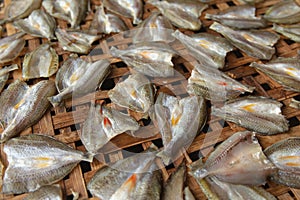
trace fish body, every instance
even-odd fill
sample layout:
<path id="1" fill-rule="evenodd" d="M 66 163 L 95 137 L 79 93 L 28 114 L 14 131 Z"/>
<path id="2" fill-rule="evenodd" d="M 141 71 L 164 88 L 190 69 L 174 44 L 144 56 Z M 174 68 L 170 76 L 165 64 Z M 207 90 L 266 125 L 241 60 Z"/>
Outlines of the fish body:
<path id="1" fill-rule="evenodd" d="M 35 191 L 28 194 L 23 200 L 58 200 L 63 200 L 62 193 L 61 189 L 59 185 L 50 185 L 48 186 L 44 186 Z"/>
<path id="2" fill-rule="evenodd" d="M 22 131 L 38 122 L 50 106 L 50 102 L 46 99 L 55 94 L 56 94 L 56 90 L 54 82 L 49 80 L 41 81 L 34 85 L 30 87 L 24 82 L 18 80 L 13 83 L 1 94 L 0 99 L 2 106 L 0 109 L 0 119 L 5 128 L 1 134 L 1 142 L 4 142 L 17 135 Z"/>
<path id="3" fill-rule="evenodd" d="M 200 29 L 202 24 L 199 18 L 203 10 L 205 10 L 208 6 L 204 4 L 199 1 L 189 0 L 166 0 L 162 1 L 156 0 L 151 0 L 147 2 L 157 7 L 162 14 L 172 22 L 172 24 L 180 28 L 183 28 L 196 31 Z"/>
<path id="4" fill-rule="evenodd" d="M 115 57 L 121 58 L 127 65 L 133 67 L 137 71 L 143 74 L 154 77 L 165 77 L 174 76 L 174 71 L 173 67 L 172 58 L 176 53 L 170 46 L 164 43 L 155 43 L 142 43 L 133 45 L 124 50 L 120 50 L 113 47 L 110 50 L 112 55 Z"/>
<path id="5" fill-rule="evenodd" d="M 273 25 L 272 29 L 281 34 L 296 42 L 300 42 L 300 26 L 299 24 L 291 25 L 280 26 L 276 24 L 273 24 Z"/>
<path id="6" fill-rule="evenodd" d="M 290 138 L 282 140 L 270 146 L 264 150 L 264 152 L 268 158 L 277 168 L 279 170 L 273 173 L 270 179 L 280 184 L 286 185 L 286 186 L 294 188 L 300 188 L 300 137 L 290 137 Z"/>
<path id="7" fill-rule="evenodd" d="M 220 24 L 216 22 L 214 22 L 209 28 L 220 33 L 233 45 L 248 54 L 248 55 L 256 58 L 270 60 L 274 53 L 275 53 L 275 48 L 272 46 L 278 41 L 280 37 L 276 34 L 268 31 L 258 30 L 235 30 L 228 27 Z"/>
<path id="8" fill-rule="evenodd" d="M 92 158 L 89 154 L 84 154 L 83 152 L 73 149 L 67 145 L 48 136 L 35 134 L 23 136 L 18 138 L 14 138 L 5 143 L 4 148 L 4 152 L 6 153 L 9 164 L 4 174 L 2 193 L 9 193 L 18 194 L 26 192 L 32 192 L 43 186 L 52 184 L 62 179 L 71 172 L 78 163 L 83 160 L 91 162 Z"/>
<path id="9" fill-rule="evenodd" d="M 96 105 L 91 105 L 88 117 L 87 118 L 82 127 L 81 140 L 85 146 L 88 151 L 93 154 L 97 154 L 100 148 L 108 142 L 114 137 L 120 134 L 128 131 L 132 134 L 139 129 L 139 125 L 132 117 L 121 112 L 113 109 L 106 106 Z"/>
<path id="10" fill-rule="evenodd" d="M 80 58 L 76 55 L 71 55 L 69 59 L 64 62 L 64 63 L 58 71 L 56 75 L 56 87 L 59 93 L 55 96 L 50 97 L 49 100 L 53 106 L 57 106 L 61 104 L 63 100 L 72 97 L 80 96 L 94 91 L 101 86 L 102 82 L 103 82 L 110 72 L 110 64 L 108 60 L 101 60 L 93 62 L 88 62 Z"/>
<path id="11" fill-rule="evenodd" d="M 18 69 L 18 65 L 16 64 L 14 64 L 8 67 L 5 67 L 1 69 L 0 70 L 0 93 L 1 93 L 5 85 L 8 80 L 9 76 L 9 72 L 12 71 L 16 70 Z"/>
<path id="12" fill-rule="evenodd" d="M 23 49 L 25 45 L 25 40 L 21 37 L 25 34 L 23 33 L 17 33 L 10 36 L 0 39 L 0 62 L 1 64 L 12 61 L 13 60 L 18 57 L 18 56 L 21 52 Z"/>
<path id="13" fill-rule="evenodd" d="M 36 78 L 45 77 L 49 77 L 56 73 L 58 69 L 59 64 L 59 60 L 58 56 L 55 51 L 50 45 L 49 43 L 46 43 L 41 45 L 36 49 L 32 52 L 25 55 L 23 63 L 22 73 L 22 77 L 26 80 Z"/>
<path id="14" fill-rule="evenodd" d="M 164 187 L 161 200 L 167 200 L 171 199 L 176 200 L 183 200 L 184 196 L 184 184 L 186 177 L 186 167 L 184 163 L 183 162 L 173 174 L 172 173 L 164 186 Z"/>
<path id="15" fill-rule="evenodd" d="M 185 187 L 184 192 L 184 200 L 196 200 L 194 196 L 190 190 L 189 187 Z"/>

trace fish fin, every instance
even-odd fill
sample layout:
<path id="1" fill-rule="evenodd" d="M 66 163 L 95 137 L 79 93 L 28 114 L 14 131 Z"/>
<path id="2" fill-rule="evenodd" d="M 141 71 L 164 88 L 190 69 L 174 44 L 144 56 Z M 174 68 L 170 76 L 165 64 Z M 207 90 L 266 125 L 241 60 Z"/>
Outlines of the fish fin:
<path id="1" fill-rule="evenodd" d="M 63 104 L 62 99 L 60 96 L 56 95 L 56 96 L 49 97 L 47 98 L 53 106 L 53 107 L 57 107 Z"/>

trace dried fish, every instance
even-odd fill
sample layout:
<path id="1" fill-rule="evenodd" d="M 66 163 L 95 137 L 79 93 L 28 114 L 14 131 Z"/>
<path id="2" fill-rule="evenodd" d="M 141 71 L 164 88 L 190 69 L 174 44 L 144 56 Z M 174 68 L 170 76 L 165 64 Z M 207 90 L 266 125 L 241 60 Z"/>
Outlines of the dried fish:
<path id="1" fill-rule="evenodd" d="M 59 60 L 58 56 L 55 51 L 51 46 L 49 43 L 46 43 L 41 45 L 36 49 L 30 53 L 29 53 L 25 55 L 23 63 L 22 76 L 25 80 L 30 79 L 44 77 L 49 77 L 55 74 L 58 69 L 59 64 Z"/>
<path id="2" fill-rule="evenodd" d="M 272 22 L 277 23 L 287 24 L 291 24 L 295 23 L 300 22 L 300 6 L 293 0 L 284 0 L 286 1 L 282 1 L 274 5 L 267 10 L 264 16 L 265 19 Z"/>
<path id="3" fill-rule="evenodd" d="M 33 192 L 28 194 L 23 200 L 57 200 L 61 200 L 63 199 L 62 195 L 62 191 L 61 190 L 60 185 L 57 184 L 55 185 L 44 186 Z"/>
<path id="4" fill-rule="evenodd" d="M 269 60 L 275 52 L 275 47 L 271 47 L 278 41 L 280 37 L 276 34 L 268 31 L 258 30 L 240 31 L 242 30 L 234 30 L 228 27 L 222 25 L 216 22 L 214 22 L 210 27 L 210 29 L 214 30 L 220 33 L 233 45 L 246 53 L 250 56 L 261 59 L 265 59 Z"/>
<path id="5" fill-rule="evenodd" d="M 281 113 L 282 104 L 274 100 L 262 97 L 248 96 L 250 97 L 241 98 L 237 99 L 227 102 L 224 106 L 219 108 L 215 107 L 212 108 L 212 114 L 219 117 L 223 118 L 225 120 L 233 122 L 237 124 L 250 130 L 255 131 L 264 135 L 271 135 L 284 132 L 288 130 L 288 122 L 285 118 Z"/>
<path id="6" fill-rule="evenodd" d="M 0 93 L 1 93 L 5 85 L 8 80 L 9 76 L 9 72 L 12 71 L 16 70 L 18 69 L 18 65 L 16 64 L 14 64 L 8 67 L 6 67 L 2 69 L 0 69 Z"/>
<path id="7" fill-rule="evenodd" d="M 129 179 L 133 174 L 138 173 L 146 172 L 149 168 L 148 166 L 152 163 L 155 158 L 155 153 L 151 149 L 146 151 L 118 161 L 110 166 L 106 166 L 98 170 L 90 181 L 87 186 L 88 190 L 95 196 L 101 199 L 109 199 L 122 185 L 125 181 Z M 148 185 L 148 187 L 151 186 L 153 185 Z M 157 185 L 154 187 L 158 187 Z M 157 189 L 152 189 L 155 190 Z"/>
<path id="8" fill-rule="evenodd" d="M 187 90 L 189 94 L 193 94 L 202 96 L 207 99 L 217 102 L 220 102 L 238 97 L 240 94 L 244 94 L 246 92 L 253 92 L 254 87 L 246 86 L 231 78 L 224 73 L 218 70 L 214 69 L 210 69 L 196 65 L 197 69 L 193 69 L 191 75 L 188 80 Z"/>
<path id="9" fill-rule="evenodd" d="M 91 162 L 93 157 L 78 150 L 73 149 L 67 145 L 49 136 L 34 134 L 30 135 L 22 136 L 18 138 L 14 138 L 5 143 L 4 148 L 4 152 L 6 153 L 9 164 L 5 172 L 2 191 L 4 193 L 9 193 L 18 194 L 26 192 L 31 192 L 36 190 L 43 186 L 52 184 L 62 179 L 73 170 L 74 167 L 82 160 Z"/>
<path id="10" fill-rule="evenodd" d="M 202 128 L 206 121 L 207 114 L 206 109 L 206 102 L 201 96 L 197 96 L 187 97 L 180 100 L 175 97 L 168 95 L 164 93 L 160 93 L 152 110 L 151 111 L 151 118 L 156 126 L 160 129 L 164 146 L 164 150 L 157 155 L 162 158 L 165 164 L 169 164 L 171 160 L 175 159 L 178 154 L 182 148 L 186 148 L 193 140 L 197 134 Z"/>
<path id="11" fill-rule="evenodd" d="M 300 138 L 298 137 L 290 137 L 290 138 L 282 140 L 268 147 L 264 152 L 266 155 L 274 164 L 278 169 L 271 177 L 271 180 L 284 185 L 295 188 L 300 188 L 300 164 L 299 160 L 300 156 Z"/>
<path id="12" fill-rule="evenodd" d="M 138 112 L 143 113 L 146 115 L 148 111 L 154 103 L 154 100 L 155 90 L 152 84 L 151 83 L 146 77 L 141 74 L 137 73 L 130 75 L 128 78 L 123 81 L 118 83 L 113 89 L 108 92 L 108 95 L 112 102 L 122 107 L 124 107 L 132 110 Z"/>
<path id="13" fill-rule="evenodd" d="M 88 62 L 84 60 L 73 54 L 63 64 L 60 68 L 56 75 L 56 87 L 59 93 L 55 96 L 50 97 L 49 100 L 54 107 L 60 105 L 62 101 L 73 96 L 80 96 L 94 91 L 101 86 L 102 82 L 103 82 L 110 72 L 110 64 L 108 60 L 101 60 L 93 62 Z"/>
<path id="14" fill-rule="evenodd" d="M 66 30 L 57 28 L 55 32 L 57 38 L 59 42 L 63 49 L 68 51 L 77 53 L 86 54 L 88 53 L 92 46 L 92 43 L 102 37 L 98 35 L 92 35 L 79 30 L 78 31 L 74 30 Z"/>
<path id="15" fill-rule="evenodd" d="M 81 140 L 88 151 L 93 154 L 97 154 L 100 148 L 108 142 L 114 137 L 120 134 L 128 131 L 132 134 L 139 129 L 139 124 L 132 117 L 121 112 L 108 107 L 107 106 L 95 105 L 92 104 L 87 118 L 83 125 L 81 135 Z"/>
<path id="16" fill-rule="evenodd" d="M 176 53 L 170 46 L 164 43 L 159 43 L 161 42 L 155 43 L 151 42 L 149 43 L 143 43 L 132 45 L 124 50 L 120 50 L 114 47 L 110 49 L 112 56 L 120 58 L 129 66 L 133 67 L 137 71 L 143 74 L 154 77 L 165 77 L 174 76 L 174 71 L 173 67 L 172 58 Z"/>
<path id="17" fill-rule="evenodd" d="M 166 0 L 162 1 L 156 0 L 150 0 L 147 2 L 157 7 L 163 15 L 167 18 L 176 26 L 180 28 L 190 29 L 195 31 L 200 29 L 201 27 L 201 22 L 199 18 L 203 10 L 204 10 L 209 6 L 198 1 L 190 0 Z"/>
<path id="18" fill-rule="evenodd" d="M 23 49 L 25 45 L 25 41 L 22 36 L 25 34 L 23 33 L 16 33 L 16 34 L 0 39 L 0 64 L 1 64 L 12 61 L 13 60 L 20 54 Z"/>
<path id="19" fill-rule="evenodd" d="M 290 25 L 280 26 L 276 24 L 273 24 L 273 28 L 272 29 L 281 34 L 296 42 L 300 42 L 300 25 L 298 24 Z"/>
<path id="20" fill-rule="evenodd" d="M 11 3 L 6 7 L 5 12 L 5 16 L 3 20 L 0 20 L 0 24 L 3 24 L 7 22 L 10 22 L 14 20 L 23 18 L 29 16 L 33 10 L 40 8 L 42 0 L 14 0 L 9 2 Z"/>
<path id="21" fill-rule="evenodd" d="M 186 177 L 186 167 L 184 163 L 182 163 L 178 168 L 170 177 L 167 181 L 167 183 L 165 184 L 162 196 L 162 200 L 176 199 L 177 200 L 183 200 L 184 193 L 183 192 L 184 188 L 184 184 Z"/>
<path id="22" fill-rule="evenodd" d="M 190 190 L 189 187 L 185 187 L 184 192 L 184 200 L 196 200 L 194 196 Z"/>
<path id="23" fill-rule="evenodd" d="M 209 34 L 205 33 L 203 33 L 195 34 L 190 37 L 184 34 L 177 30 L 172 34 L 172 35 L 182 43 L 188 50 L 191 55 L 199 61 L 201 65 L 208 67 L 223 68 L 225 63 L 225 59 L 227 52 L 232 51 L 233 47 L 226 39 Z"/>
<path id="24" fill-rule="evenodd" d="M 152 12 L 152 14 L 141 23 L 134 31 L 133 41 L 134 43 L 145 42 L 167 42 L 165 43 L 171 42 L 175 40 L 173 36 L 171 34 L 173 31 L 173 27 L 170 21 L 165 17 L 158 12 Z"/>
<path id="25" fill-rule="evenodd" d="M 34 85 L 30 87 L 24 82 L 17 80 L 9 85 L 9 87 L 1 94 L 0 99 L 1 104 L 0 111 L 0 121 L 4 127 L 4 130 L 1 134 L 1 138 L 0 142 L 4 142 L 15 136 L 25 129 L 33 125 L 40 120 L 51 104 L 48 102 L 47 97 L 54 95 L 56 92 L 56 90 L 54 82 L 49 80 L 41 81 Z"/>
<path id="26" fill-rule="evenodd" d="M 128 29 L 124 22 L 120 19 L 117 15 L 109 13 L 105 13 L 103 5 L 103 3 L 97 10 L 94 17 L 90 27 L 90 32 L 94 34 L 103 33 L 108 34 L 112 33 L 116 33 L 124 31 Z"/>
<path id="27" fill-rule="evenodd" d="M 220 12 L 217 14 L 206 14 L 205 17 L 207 19 L 211 19 L 216 21 L 224 25 L 234 28 L 242 29 L 261 28 L 266 26 L 267 24 L 265 20 L 260 17 L 256 17 L 255 14 L 255 10 L 256 10 L 254 6 L 246 5 L 242 5 L 240 6 L 230 7 L 230 8 Z"/>
<path id="28" fill-rule="evenodd" d="M 290 58 L 279 57 L 279 58 L 272 60 L 268 63 L 264 64 L 262 63 L 258 63 L 254 62 L 249 65 L 253 67 L 254 67 L 259 71 L 263 72 L 277 82 L 281 84 L 288 90 L 296 91 L 300 92 L 300 66 L 299 55 L 298 57 Z"/>
<path id="29" fill-rule="evenodd" d="M 88 10 L 90 1 L 88 0 L 44 0 L 42 3 L 43 6 L 48 13 L 54 17 L 60 19 L 65 20 L 71 24 L 71 28 L 79 28 L 80 23 L 84 20 L 86 13 Z"/>
<path id="30" fill-rule="evenodd" d="M 262 151 L 262 150 L 254 133 L 249 131 L 235 133 L 217 147 L 209 156 L 203 166 L 193 166 L 192 175 L 197 179 L 202 179 L 208 176 L 215 176 L 220 180 L 226 182 L 235 184 L 256 185 L 260 185 L 265 183 L 268 176 L 276 169 L 274 165 L 269 161 Z"/>
<path id="31" fill-rule="evenodd" d="M 14 25 L 19 29 L 27 33 L 36 37 L 43 37 L 49 39 L 47 40 L 55 39 L 54 35 L 54 31 L 56 27 L 56 23 L 54 19 L 50 15 L 45 12 L 41 10 L 34 10 L 30 15 L 28 18 L 15 21 Z"/>
<path id="32" fill-rule="evenodd" d="M 0 188 L 2 188 L 2 187 L 3 181 L 2 183 L 3 169 L 4 167 L 1 161 L 1 158 L 0 160 Z"/>
<path id="33" fill-rule="evenodd" d="M 297 100 L 293 98 L 292 97 L 289 105 L 289 106 L 297 109 L 300 109 L 300 101 Z"/>
<path id="34" fill-rule="evenodd" d="M 112 1 L 108 0 L 104 0 L 103 3 L 104 7 L 110 11 L 120 15 L 122 15 L 129 18 L 133 18 L 133 24 L 137 24 L 141 22 L 142 21 L 143 9 L 143 1 L 141 0 L 118 0 Z"/>

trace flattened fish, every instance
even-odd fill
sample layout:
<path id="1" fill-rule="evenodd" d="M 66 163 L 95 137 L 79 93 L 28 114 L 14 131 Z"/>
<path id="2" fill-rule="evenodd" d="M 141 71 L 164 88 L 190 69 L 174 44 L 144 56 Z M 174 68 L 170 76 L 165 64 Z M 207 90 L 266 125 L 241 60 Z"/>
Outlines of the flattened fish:
<path id="1" fill-rule="evenodd" d="M 300 22 L 300 5 L 299 5 L 293 0 L 284 0 L 286 1 L 281 1 L 269 8 L 266 12 L 264 16 L 265 19 L 272 22 L 276 23 L 287 24 L 291 24 L 295 23 Z"/>
<path id="2" fill-rule="evenodd" d="M 6 7 L 5 12 L 5 16 L 3 20 L 0 20 L 0 24 L 5 24 L 3 23 L 14 21 L 12 20 L 20 19 L 26 17 L 31 14 L 32 11 L 37 9 L 40 8 L 42 0 L 14 0 L 9 2 L 11 3 Z"/>
<path id="3" fill-rule="evenodd" d="M 264 152 L 269 159 L 279 169 L 271 176 L 271 180 L 284 185 L 295 188 L 300 188 L 300 137 L 290 137 L 290 138 L 282 140 L 268 147 Z"/>
<path id="4" fill-rule="evenodd" d="M 209 34 L 205 33 L 203 33 L 195 34 L 190 37 L 184 34 L 177 30 L 172 34 L 172 35 L 182 43 L 188 50 L 191 55 L 200 62 L 200 64 L 206 67 L 208 67 L 223 68 L 225 63 L 225 59 L 227 52 L 232 51 L 233 47 L 226 39 Z"/>
<path id="5" fill-rule="evenodd" d="M 184 192 L 184 200 L 196 200 L 194 196 L 190 190 L 189 187 L 185 187 Z"/>
<path id="6" fill-rule="evenodd" d="M 290 25 L 280 26 L 276 24 L 273 24 L 273 28 L 272 29 L 281 34 L 296 42 L 300 42 L 300 25 L 298 24 Z"/>
<path id="7" fill-rule="evenodd" d="M 23 61 L 22 76 L 25 80 L 30 79 L 44 77 L 49 77 L 56 73 L 58 69 L 59 64 L 59 60 L 58 56 L 55 51 L 51 46 L 49 43 L 46 43 L 41 45 L 36 49 L 30 53 L 26 54 Z"/>
<path id="8" fill-rule="evenodd" d="M 133 67 L 137 71 L 143 74 L 154 77 L 165 77 L 174 76 L 174 71 L 173 67 L 172 58 L 176 53 L 170 46 L 164 43 L 156 43 L 151 42 L 147 43 L 142 43 L 129 46 L 126 50 L 120 50 L 114 47 L 110 49 L 112 56 L 120 58 L 129 66 Z"/>
<path id="9" fill-rule="evenodd" d="M 263 72 L 274 80 L 282 85 L 288 90 L 296 91 L 300 92 L 300 63 L 299 56 L 300 58 L 299 54 L 298 57 L 290 58 L 279 57 L 279 58 L 272 60 L 266 64 L 253 62 L 249 65 L 253 67 L 254 67 L 259 71 Z"/>
<path id="10" fill-rule="evenodd" d="M 199 18 L 201 15 L 202 11 L 206 9 L 209 6 L 198 1 L 190 0 L 166 0 L 162 1 L 156 0 L 150 0 L 147 2 L 157 7 L 163 15 L 167 18 L 176 26 L 180 28 L 183 28 L 196 31 L 200 29 L 202 24 Z"/>
<path id="11" fill-rule="evenodd" d="M 56 78 L 56 87 L 59 93 L 55 96 L 50 97 L 49 100 L 54 107 L 60 105 L 62 101 L 73 96 L 79 96 L 95 91 L 99 87 L 110 72 L 110 64 L 108 60 L 101 60 L 93 62 L 88 62 L 80 58 L 76 55 L 71 55 L 68 60 L 66 60 L 57 73 Z"/>
<path id="12" fill-rule="evenodd" d="M 8 67 L 5 67 L 1 69 L 0 70 L 0 93 L 1 93 L 5 85 L 8 80 L 9 76 L 9 72 L 12 71 L 16 70 L 18 69 L 18 65 L 16 64 L 14 64 Z"/>
<path id="13" fill-rule="evenodd" d="M 79 28 L 81 21 L 83 21 L 87 11 L 88 11 L 90 1 L 88 0 L 44 0 L 42 4 L 46 11 L 51 15 L 56 18 L 60 19 L 65 20 L 71 24 L 71 28 Z"/>
<path id="14" fill-rule="evenodd" d="M 153 86 L 149 80 L 144 76 L 141 74 L 137 73 L 129 76 L 128 78 L 121 82 L 117 83 L 117 84 L 113 89 L 108 92 L 108 95 L 112 102 L 122 107 L 124 107 L 132 110 L 137 112 L 144 113 L 146 114 L 154 103 L 154 100 L 155 90 Z"/>
<path id="15" fill-rule="evenodd" d="M 45 12 L 41 10 L 34 10 L 30 15 L 28 18 L 15 21 L 14 25 L 19 29 L 27 33 L 36 37 L 41 37 L 49 39 L 47 40 L 55 39 L 54 35 L 54 31 L 56 27 L 56 23 L 54 19 L 49 15 Z"/>
<path id="16" fill-rule="evenodd" d="M 60 28 L 56 29 L 55 34 L 59 42 L 63 49 L 72 52 L 84 54 L 87 54 L 91 48 L 94 41 L 98 40 L 101 36 L 97 35 L 92 35 L 79 30 L 78 31 L 74 30 L 69 30 L 59 29 Z"/>
<path id="17" fill-rule="evenodd" d="M 183 189 L 184 191 L 184 184 L 186 177 L 186 168 L 185 163 L 182 163 L 173 174 L 172 173 L 164 186 L 164 187 L 161 200 L 167 200 L 171 199 L 178 200 L 183 200 L 184 194 Z"/>
<path id="18" fill-rule="evenodd" d="M 155 152 L 147 150 L 146 152 L 136 154 L 132 156 L 118 161 L 110 166 L 106 166 L 98 170 L 88 184 L 87 187 L 91 194 L 101 199 L 109 199 L 122 185 L 131 176 L 136 173 L 147 172 L 149 168 L 148 166 L 152 163 L 155 158 Z"/>
<path id="19" fill-rule="evenodd" d="M 205 100 L 201 96 L 197 96 L 187 97 L 180 100 L 175 97 L 162 93 L 160 93 L 152 110 L 150 115 L 155 124 L 160 130 L 162 137 L 164 148 L 162 152 L 158 153 L 158 156 L 162 158 L 165 164 L 169 164 L 178 154 L 182 148 L 186 148 L 193 141 L 197 134 L 202 128 L 206 121 L 207 113 L 206 108 L 206 104 Z"/>
<path id="20" fill-rule="evenodd" d="M 28 194 L 23 200 L 61 200 L 63 199 L 62 195 L 62 191 L 61 190 L 60 185 L 56 184 L 56 185 L 43 186 L 37 190 L 33 192 Z"/>
<path id="21" fill-rule="evenodd" d="M 197 179 L 202 179 L 208 176 L 215 176 L 220 180 L 226 182 L 235 184 L 256 185 L 260 185 L 265 183 L 269 175 L 275 170 L 275 166 L 269 161 L 262 151 L 262 149 L 254 133 L 249 131 L 235 133 L 217 147 L 209 156 L 203 166 L 199 165 L 198 169 L 195 165 L 192 171 L 193 176 Z"/>
<path id="22" fill-rule="evenodd" d="M 145 42 L 170 42 L 174 41 L 174 37 L 170 34 L 173 32 L 173 27 L 170 21 L 165 17 L 158 12 L 152 12 L 152 14 L 141 23 L 134 32 L 133 41 L 134 43 Z"/>
<path id="23" fill-rule="evenodd" d="M 31 192 L 36 190 L 43 186 L 52 184 L 62 179 L 71 172 L 76 165 L 82 160 L 91 162 L 93 157 L 88 154 L 84 154 L 83 152 L 73 149 L 67 145 L 48 136 L 35 134 L 23 136 L 18 138 L 14 138 L 5 143 L 4 148 L 4 152 L 6 153 L 9 164 L 5 172 L 2 191 L 4 193 L 9 193 L 18 194 L 26 192 Z"/>
<path id="24" fill-rule="evenodd" d="M 129 18 L 133 18 L 133 24 L 137 24 L 141 22 L 142 21 L 143 9 L 143 1 L 141 0 L 113 0 L 115 1 L 108 0 L 104 0 L 103 3 L 104 7 L 110 11 L 115 13 Z"/>
<path id="25" fill-rule="evenodd" d="M 18 57 L 18 56 L 21 52 L 23 49 L 25 45 L 25 41 L 22 36 L 25 34 L 23 33 L 16 33 L 16 34 L 0 39 L 0 64 L 1 64 L 12 61 L 13 60 Z"/>
<path id="26" fill-rule="evenodd" d="M 224 106 L 219 108 L 215 107 L 212 108 L 212 114 L 219 117 L 223 118 L 225 120 L 233 122 L 243 127 L 256 132 L 260 133 L 264 135 L 271 135 L 284 132 L 288 130 L 288 122 L 285 118 L 281 113 L 282 104 L 274 100 L 263 97 L 250 97 L 241 98 L 237 99 L 227 102 Z"/>
<path id="27" fill-rule="evenodd" d="M 271 46 L 273 46 L 278 41 L 280 37 L 276 34 L 268 31 L 258 30 L 251 30 L 247 31 L 235 30 L 230 28 L 226 26 L 224 26 L 216 22 L 214 22 L 209 28 L 220 33 L 233 45 L 246 53 L 250 56 L 261 59 L 265 59 L 269 60 L 275 52 L 275 48 Z"/>
<path id="28" fill-rule="evenodd" d="M 246 5 L 242 5 L 240 6 L 230 7 L 230 8 L 220 12 L 217 14 L 206 14 L 204 18 L 214 20 L 224 25 L 234 28 L 242 29 L 261 28 L 266 26 L 267 24 L 265 20 L 260 17 L 256 17 L 255 14 L 255 10 L 256 10 L 254 6 Z"/>
<path id="29" fill-rule="evenodd" d="M 128 28 L 125 24 L 117 15 L 109 13 L 105 13 L 103 5 L 103 3 L 97 10 L 94 17 L 90 27 L 90 32 L 94 34 L 102 33 L 106 34 L 115 33 L 121 32 L 127 30 Z"/>
<path id="30" fill-rule="evenodd" d="M 87 118 L 83 125 L 81 135 L 81 140 L 88 151 L 93 154 L 97 154 L 100 148 L 108 142 L 114 137 L 120 134 L 128 131 L 132 134 L 139 129 L 139 124 L 132 117 L 121 112 L 108 107 L 107 106 L 95 105 L 92 104 Z"/>
<path id="31" fill-rule="evenodd" d="M 1 104 L 0 111 L 0 122 L 2 122 L 4 129 L 1 134 L 1 138 L 0 142 L 4 142 L 15 136 L 25 129 L 37 123 L 47 110 L 50 106 L 50 102 L 46 98 L 55 94 L 56 90 L 54 82 L 49 80 L 41 81 L 34 85 L 30 87 L 24 82 L 17 80 L 8 86 L 9 87 L 1 94 L 0 99 Z"/>

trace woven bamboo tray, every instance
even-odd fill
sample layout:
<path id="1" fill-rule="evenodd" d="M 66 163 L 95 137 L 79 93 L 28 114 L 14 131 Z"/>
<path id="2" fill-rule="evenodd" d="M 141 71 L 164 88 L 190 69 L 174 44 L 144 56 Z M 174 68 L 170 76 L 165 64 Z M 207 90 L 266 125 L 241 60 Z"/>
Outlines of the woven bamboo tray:
<path id="1" fill-rule="evenodd" d="M 129 69 L 120 62 L 120 60 L 111 58 L 109 54 L 109 48 L 116 45 L 120 48 L 125 48 L 130 44 L 130 40 L 123 38 L 118 34 L 103 42 L 99 41 L 94 43 L 95 48 L 90 58 L 93 60 L 107 58 L 111 60 L 113 68 L 112 72 L 108 78 L 104 83 L 100 91 L 75 99 L 66 101 L 65 106 L 50 109 L 39 122 L 35 125 L 22 132 L 21 135 L 33 133 L 41 133 L 50 135 L 63 142 L 81 151 L 86 151 L 79 138 L 80 130 L 80 126 L 86 117 L 90 102 L 96 100 L 109 102 L 107 91 L 112 88 L 118 82 L 120 77 L 129 72 Z M 285 91 L 280 85 L 261 73 L 250 67 L 249 64 L 257 59 L 251 58 L 244 53 L 236 49 L 228 54 L 226 58 L 226 66 L 223 71 L 227 74 L 241 82 L 256 87 L 254 95 L 260 95 L 276 99 L 285 105 L 282 108 L 284 114 L 290 123 L 290 130 L 285 133 L 274 136 L 258 136 L 261 144 L 264 148 L 282 139 L 293 136 L 300 136 L 300 110 L 295 109 L 288 106 L 290 101 L 293 97 L 300 100 L 300 93 Z M 184 160 L 188 164 L 196 160 L 201 156 L 205 156 L 214 149 L 216 145 L 223 141 L 235 132 L 244 129 L 232 123 L 226 122 L 218 118 L 210 116 L 208 121 L 200 135 L 197 136 L 191 145 L 178 160 L 169 166 L 162 169 L 164 181 L 166 180 L 171 172 Z M 128 156 L 122 150 L 138 153 L 146 149 L 153 143 L 161 147 L 161 140 L 158 132 L 153 132 L 153 126 L 149 125 L 144 128 L 146 132 L 148 131 L 155 135 L 150 138 L 134 138 L 126 134 L 119 135 L 111 141 L 115 145 L 109 144 L 104 147 L 104 153 L 98 157 L 107 163 L 116 161 Z M 95 159 L 92 163 L 85 162 L 81 162 L 69 175 L 59 182 L 62 188 L 65 199 L 72 199 L 72 191 L 79 192 L 79 199 L 94 199 L 87 190 L 86 185 L 98 169 L 105 164 Z M 155 78 L 154 82 L 160 85 L 159 91 L 164 91 L 171 88 L 184 95 L 186 90 L 186 78 L 190 76 L 193 59 L 188 56 L 184 58 L 177 58 L 173 60 L 177 70 L 184 76 L 164 79 Z M 218 35 L 208 28 L 212 22 L 204 19 L 205 13 L 214 13 L 242 3 L 235 0 L 217 0 L 209 3 L 209 8 L 204 11 L 201 18 L 203 23 L 203 27 L 199 32 L 207 32 Z M 264 187 L 279 199 L 300 199 L 300 190 L 290 188 L 272 183 L 267 183 Z M 295 56 L 300 48 L 300 44 L 281 36 L 281 38 L 275 46 L 277 50 L 276 56 L 288 57 Z M 27 53 L 32 51 L 47 40 L 26 35 L 26 45 L 21 55 L 13 62 L 21 66 L 23 57 Z M 187 182 L 197 199 L 206 199 L 204 195 L 193 178 L 188 176 Z M 92 0 L 92 11 L 87 16 L 85 21 L 81 26 L 82 29 L 87 29 L 91 23 L 96 7 L 101 4 L 101 0 Z M 262 14 L 272 5 L 281 0 L 268 0 L 256 5 L 258 14 Z M 63 50 L 56 41 L 54 46 L 59 56 L 61 63 L 69 57 L 70 53 Z M 4 195 L 0 194 L 0 199 L 6 200 L 10 199 L 17 200 L 24 198 L 27 194 L 17 195 Z M 4 36 L 14 34 L 16 31 L 12 24 L 7 24 L 4 28 Z M 144 13 L 144 18 L 147 18 L 154 7 L 148 4 L 145 0 Z M 21 70 L 17 70 L 12 73 L 9 83 L 16 79 L 21 79 Z M 57 20 L 57 24 L 63 29 L 69 26 L 65 21 Z M 143 126 L 149 122 L 140 119 L 139 115 L 131 113 Z M 178 51 L 184 51 L 183 47 L 178 43 L 174 43 L 173 47 Z M 130 29 L 134 28 L 129 19 L 122 18 Z M 4 8 L 2 7 L 0 13 L 0 18 L 3 18 Z M 186 34 L 193 34 L 193 32 L 179 29 Z M 4 5 L 8 4 L 11 0 L 4 0 Z M 33 84 L 39 80 L 29 81 L 29 84 Z M 1 152 L 1 157 L 5 158 L 4 152 Z M 163 166 L 162 162 L 158 162 L 159 166 Z M 56 77 L 50 77 L 53 81 Z M 268 29 L 270 30 L 271 24 Z"/>

